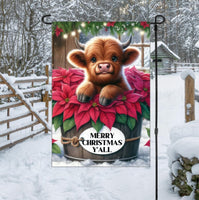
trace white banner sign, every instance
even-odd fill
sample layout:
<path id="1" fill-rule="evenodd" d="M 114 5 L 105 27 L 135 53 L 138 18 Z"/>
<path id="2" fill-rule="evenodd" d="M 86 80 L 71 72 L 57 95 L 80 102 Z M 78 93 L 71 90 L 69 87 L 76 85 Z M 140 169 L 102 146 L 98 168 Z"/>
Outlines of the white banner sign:
<path id="1" fill-rule="evenodd" d="M 114 127 L 113 126 L 111 130 L 108 127 L 104 126 L 98 134 L 95 129 L 93 127 L 85 130 L 86 131 L 83 131 L 79 137 L 83 139 L 84 140 L 80 141 L 80 145 L 86 150 L 91 153 L 101 155 L 105 155 L 114 153 L 118 151 L 122 148 L 125 143 L 125 137 L 123 133 L 118 129 Z"/>

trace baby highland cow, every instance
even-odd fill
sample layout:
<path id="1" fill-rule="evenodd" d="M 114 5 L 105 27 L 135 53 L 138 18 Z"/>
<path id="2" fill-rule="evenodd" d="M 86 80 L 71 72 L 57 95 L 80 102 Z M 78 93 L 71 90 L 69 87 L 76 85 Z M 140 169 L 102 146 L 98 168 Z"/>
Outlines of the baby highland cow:
<path id="1" fill-rule="evenodd" d="M 132 37 L 130 37 L 128 41 L 124 43 L 120 43 L 120 41 L 112 37 L 94 37 L 85 44 L 76 41 L 77 45 L 83 50 L 77 50 L 77 49 L 70 51 L 67 58 L 71 64 L 77 67 L 85 69 L 86 73 L 86 77 L 84 81 L 78 86 L 77 91 L 77 97 L 78 101 L 83 102 L 88 102 L 93 98 L 95 94 L 99 93 L 99 103 L 105 106 L 109 105 L 119 95 L 124 93 L 122 92 L 129 90 L 129 87 L 123 75 L 122 65 L 123 67 L 132 63 L 136 60 L 139 55 L 139 50 L 135 49 L 137 48 L 127 47 L 130 45 Z"/>

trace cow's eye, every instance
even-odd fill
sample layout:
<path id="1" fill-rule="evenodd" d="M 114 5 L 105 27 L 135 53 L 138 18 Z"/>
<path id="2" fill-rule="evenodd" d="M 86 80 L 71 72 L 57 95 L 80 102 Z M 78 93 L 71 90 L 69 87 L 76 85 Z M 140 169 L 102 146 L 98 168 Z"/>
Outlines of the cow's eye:
<path id="1" fill-rule="evenodd" d="M 112 61 L 114 62 L 118 61 L 118 57 L 116 56 L 112 56 Z"/>
<path id="2" fill-rule="evenodd" d="M 92 63 L 95 63 L 96 62 L 96 58 L 94 57 L 92 57 L 91 60 Z"/>

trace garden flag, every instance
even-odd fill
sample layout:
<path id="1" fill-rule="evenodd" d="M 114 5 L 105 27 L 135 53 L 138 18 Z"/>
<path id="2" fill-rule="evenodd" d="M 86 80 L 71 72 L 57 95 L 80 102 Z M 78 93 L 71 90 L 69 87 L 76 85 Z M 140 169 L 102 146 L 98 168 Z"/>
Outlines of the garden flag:
<path id="1" fill-rule="evenodd" d="M 52 26 L 52 36 L 53 40 L 52 51 L 52 104 L 53 108 L 52 115 L 52 166 L 89 166 L 96 165 L 105 166 L 109 165 L 130 166 L 145 166 L 149 165 L 150 151 L 150 61 L 150 30 L 149 23 L 145 22 L 54 22 Z"/>

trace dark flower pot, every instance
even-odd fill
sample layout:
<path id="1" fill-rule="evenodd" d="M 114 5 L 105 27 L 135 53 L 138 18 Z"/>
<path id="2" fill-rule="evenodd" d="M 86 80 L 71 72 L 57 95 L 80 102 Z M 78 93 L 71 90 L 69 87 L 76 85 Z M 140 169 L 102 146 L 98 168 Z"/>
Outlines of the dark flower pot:
<path id="1" fill-rule="evenodd" d="M 67 159 L 81 161 L 88 159 L 92 160 L 94 162 L 109 162 L 109 163 L 113 162 L 118 159 L 122 161 L 127 161 L 136 158 L 138 152 L 140 140 L 142 125 L 142 118 L 139 114 L 138 116 L 138 120 L 133 130 L 130 130 L 128 126 L 125 124 L 123 124 L 115 122 L 113 126 L 114 127 L 122 131 L 125 137 L 125 139 L 138 138 L 132 141 L 126 141 L 123 147 L 119 150 L 117 152 L 106 155 L 97 155 L 86 150 L 80 145 L 74 141 L 73 140 L 73 144 L 69 143 L 67 144 L 63 144 L 65 156 Z M 79 138 L 82 132 L 91 127 L 92 127 L 91 122 L 88 123 L 84 125 L 77 131 L 75 127 L 70 130 L 66 132 L 64 132 L 63 127 L 61 127 L 62 137 L 67 138 L 71 138 L 75 137 Z"/>

